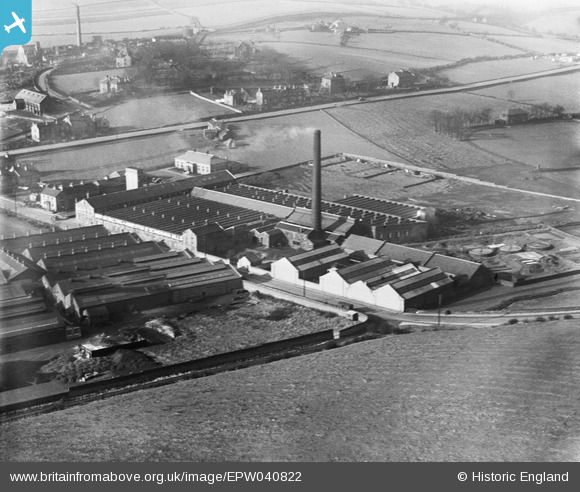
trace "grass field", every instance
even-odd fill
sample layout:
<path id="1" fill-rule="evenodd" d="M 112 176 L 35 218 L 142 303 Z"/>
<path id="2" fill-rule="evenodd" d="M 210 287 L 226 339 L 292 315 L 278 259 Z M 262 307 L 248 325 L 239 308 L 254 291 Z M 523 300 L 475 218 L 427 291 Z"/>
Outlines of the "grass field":
<path id="1" fill-rule="evenodd" d="M 132 67 L 130 68 L 113 68 L 100 71 L 62 75 L 52 75 L 49 80 L 56 90 L 69 94 L 75 94 L 93 91 L 99 93 L 99 82 L 108 75 L 112 77 L 115 76 L 132 78 L 137 70 Z"/>
<path id="2" fill-rule="evenodd" d="M 534 168 L 540 165 L 545 174 L 549 175 L 551 179 L 565 183 L 573 183 L 580 188 L 580 146 L 578 139 L 580 128 L 578 122 L 573 121 L 521 126 L 493 130 L 474 135 L 472 142 L 478 147 L 485 150 L 528 165 Z"/>
<path id="3" fill-rule="evenodd" d="M 155 96 L 146 98 L 130 99 L 118 105 L 105 110 L 98 113 L 108 118 L 112 127 L 126 127 L 143 129 L 159 127 L 171 124 L 184 123 L 198 121 L 211 116 L 234 115 L 233 111 L 200 99 L 188 94 L 178 94 Z"/>
<path id="4" fill-rule="evenodd" d="M 566 66 L 564 63 L 555 63 L 543 58 L 534 59 L 528 58 L 519 58 L 515 59 L 486 61 L 468 64 L 440 72 L 442 75 L 446 75 L 453 82 L 463 84 L 491 79 L 536 72 Z M 510 90 L 504 86 L 503 87 L 505 91 Z"/>
<path id="5" fill-rule="evenodd" d="M 546 77 L 528 81 L 509 84 L 476 91 L 472 93 L 493 98 L 507 99 L 509 90 L 514 92 L 513 102 L 525 104 L 540 104 L 546 102 L 552 105 L 563 105 L 568 112 L 576 112 L 580 111 L 580 73 L 571 74 L 554 77 Z"/>
<path id="6" fill-rule="evenodd" d="M 546 38 L 514 36 L 515 37 L 505 36 L 488 36 L 492 39 L 495 39 L 499 41 L 509 43 L 522 49 L 530 50 L 542 53 L 577 53 L 580 48 L 580 41 L 573 41 L 554 38 Z"/>
<path id="7" fill-rule="evenodd" d="M 338 37 L 328 33 L 313 33 L 306 31 L 283 32 L 278 42 L 264 36 L 258 46 L 267 46 L 300 62 L 318 74 L 324 74 L 332 71 L 339 72 L 352 79 L 357 79 L 369 74 L 379 76 L 402 67 L 425 68 L 449 63 L 473 56 L 499 56 L 517 54 L 517 50 L 480 39 L 455 33 L 447 34 L 408 32 L 397 32 L 389 34 L 364 34 L 351 38 L 346 46 L 340 46 Z"/>
<path id="8" fill-rule="evenodd" d="M 578 461 L 580 454 L 580 421 L 577 410 L 580 370 L 580 333 L 574 320 L 479 329 L 458 329 L 393 336 L 312 355 L 126 395 L 72 409 L 3 425 L 0 437 L 0 460 L 5 461 L 440 461 Z"/>
<path id="9" fill-rule="evenodd" d="M 494 110 L 494 117 L 502 111 L 515 105 L 491 98 L 485 98 L 468 94 L 454 94 L 441 97 L 404 100 L 352 107 L 337 108 L 327 112 L 336 119 L 369 140 L 411 163 L 433 169 L 448 170 L 455 173 L 522 189 L 572 197 L 577 197 L 578 192 L 577 183 L 571 182 L 564 183 L 558 182 L 543 174 L 539 175 L 530 167 L 499 155 L 493 155 L 476 148 L 467 141 L 461 141 L 436 133 L 429 119 L 429 113 L 436 109 L 444 112 L 456 109 L 474 109 L 488 106 Z"/>
<path id="10" fill-rule="evenodd" d="M 577 20 L 580 15 L 580 8 L 571 8 L 563 12 L 549 12 L 545 13 L 540 17 L 528 23 L 527 26 L 542 32 L 566 33 L 572 35 L 580 35 L 580 26 L 577 21 Z"/>

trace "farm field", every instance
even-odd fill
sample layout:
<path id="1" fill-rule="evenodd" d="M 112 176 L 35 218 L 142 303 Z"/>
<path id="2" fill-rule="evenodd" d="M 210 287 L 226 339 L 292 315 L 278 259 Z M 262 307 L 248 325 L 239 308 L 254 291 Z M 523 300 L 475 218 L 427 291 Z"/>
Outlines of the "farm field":
<path id="1" fill-rule="evenodd" d="M 567 52 L 577 53 L 580 48 L 580 41 L 572 41 L 554 38 L 545 38 L 516 36 L 512 37 L 506 36 L 489 36 L 489 38 L 508 43 L 526 50 L 530 50 L 542 53 L 569 53 Z"/>
<path id="2" fill-rule="evenodd" d="M 554 105 L 563 105 L 567 112 L 576 112 L 580 111 L 580 71 L 576 73 L 554 77 L 545 77 L 533 80 L 522 82 L 515 82 L 508 85 L 498 86 L 471 92 L 471 94 L 495 98 L 507 98 L 508 91 L 513 91 L 514 95 L 512 103 L 531 104 L 540 104 L 545 102 Z"/>
<path id="3" fill-rule="evenodd" d="M 2 425 L 0 457 L 3 461 L 436 461 L 551 461 L 572 462 L 578 461 L 580 422 L 576 411 L 580 390 L 577 384 L 580 373 L 580 334 L 576 320 L 523 324 L 485 329 L 462 329 L 421 332 L 383 338 L 320 353 L 120 396 L 83 406 Z"/>
<path id="4" fill-rule="evenodd" d="M 444 96 L 394 101 L 354 107 L 336 108 L 326 112 L 348 127 L 355 130 L 360 135 L 400 157 L 412 163 L 426 168 L 443 170 L 500 184 L 528 190 L 549 193 L 556 192 L 564 196 L 577 197 L 578 190 L 573 183 L 564 184 L 556 182 L 545 176 L 539 176 L 528 166 L 511 161 L 505 157 L 492 155 L 473 146 L 467 141 L 461 141 L 435 132 L 433 125 L 429 121 L 429 113 L 435 109 L 445 112 L 457 109 L 473 109 L 489 107 L 493 110 L 492 119 L 502 111 L 515 105 L 498 100 L 465 94 L 452 94 Z"/>
<path id="5" fill-rule="evenodd" d="M 548 175 L 551 179 L 565 183 L 571 183 L 580 188 L 580 146 L 578 139 L 580 124 L 576 121 L 569 122 L 559 122 L 520 126 L 514 126 L 507 128 L 495 129 L 474 134 L 471 141 L 477 147 L 512 160 L 524 163 L 534 168 L 541 166 L 544 175 Z"/>
<path id="6" fill-rule="evenodd" d="M 200 131 L 186 131 L 78 148 L 19 157 L 15 160 L 20 163 L 30 162 L 35 164 L 45 179 L 95 179 L 132 165 L 139 166 L 148 171 L 173 166 L 175 156 L 192 149 L 209 152 L 248 164 L 251 170 L 272 169 L 312 159 L 313 132 L 315 128 L 321 129 L 323 136 L 322 150 L 325 155 L 348 151 L 372 155 L 379 158 L 394 159 L 392 154 L 353 134 L 322 113 L 308 113 L 300 115 L 280 117 L 232 125 L 238 148 L 229 149 L 221 142 L 204 140 Z"/>
<path id="7" fill-rule="evenodd" d="M 563 63 L 555 63 L 543 58 L 534 59 L 528 58 L 518 58 L 516 59 L 486 61 L 471 63 L 451 69 L 439 72 L 442 75 L 446 75 L 452 82 L 462 84 L 524 74 L 542 71 L 567 66 Z M 505 91 L 510 90 L 504 85 L 503 87 Z"/>
<path id="8" fill-rule="evenodd" d="M 517 54 L 517 50 L 461 34 L 412 33 L 366 34 L 351 38 L 346 46 L 339 46 L 339 38 L 329 33 L 313 33 L 306 31 L 282 33 L 279 42 L 265 37 L 257 46 L 267 46 L 302 63 L 319 75 L 333 71 L 342 73 L 349 78 L 362 78 L 367 75 L 383 76 L 390 71 L 403 67 L 424 68 L 451 63 L 478 53 L 482 56 L 497 56 Z"/>
<path id="9" fill-rule="evenodd" d="M 154 2 L 142 0 L 123 0 L 116 3 L 114 13 L 105 2 L 79 1 L 84 28 L 82 33 L 86 36 L 102 35 L 119 39 L 164 31 L 176 30 L 189 24 L 192 17 L 198 18 L 204 26 L 211 28 L 240 25 L 262 19 L 266 22 L 271 18 L 300 13 L 305 14 L 332 11 L 332 16 L 339 16 L 343 14 L 358 14 L 378 16 L 406 16 L 420 18 L 442 17 L 449 14 L 436 10 L 418 7 L 403 7 L 376 5 L 367 5 L 353 6 L 351 2 L 339 2 L 331 4 L 315 1 L 293 1 L 285 0 L 274 2 L 262 0 L 251 1 L 241 0 L 225 2 L 218 0 L 169 0 Z M 34 41 L 39 40 L 46 46 L 73 43 L 75 39 L 75 19 L 74 4 L 63 8 L 62 2 L 55 0 L 34 3 Z M 224 15 L 224 4 L 227 8 L 227 15 Z"/>
<path id="10" fill-rule="evenodd" d="M 564 11 L 548 12 L 544 12 L 542 16 L 528 23 L 527 26 L 532 29 L 535 29 L 541 32 L 547 32 L 551 31 L 557 33 L 563 32 L 572 35 L 580 35 L 580 26 L 577 21 L 578 17 L 580 14 L 580 8 L 571 8 Z"/>
<path id="11" fill-rule="evenodd" d="M 99 92 L 99 82 L 104 79 L 107 75 L 112 77 L 115 76 L 132 78 L 137 71 L 136 68 L 131 67 L 129 68 L 115 68 L 99 71 L 61 75 L 51 75 L 50 80 L 51 85 L 57 90 L 69 94 L 75 94 L 87 92 Z"/>
<path id="12" fill-rule="evenodd" d="M 154 96 L 146 98 L 130 99 L 119 104 L 99 112 L 103 116 L 107 117 L 112 127 L 128 127 L 132 129 L 143 129 L 159 127 L 172 124 L 185 123 L 199 121 L 212 116 L 225 116 L 236 115 L 234 111 L 225 108 L 197 98 L 188 93 L 186 94 L 177 94 Z"/>
<path id="13" fill-rule="evenodd" d="M 479 34 L 506 35 L 516 36 L 519 35 L 523 35 L 522 33 L 506 28 L 489 24 L 481 23 L 471 22 L 460 20 L 453 20 L 452 23 L 458 26 L 456 27 L 462 31 Z"/>

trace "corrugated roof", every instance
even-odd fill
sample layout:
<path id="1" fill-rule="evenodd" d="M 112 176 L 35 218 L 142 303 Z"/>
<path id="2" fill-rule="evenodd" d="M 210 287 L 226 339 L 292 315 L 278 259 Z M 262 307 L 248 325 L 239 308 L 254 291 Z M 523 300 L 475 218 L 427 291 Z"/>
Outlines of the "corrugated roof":
<path id="1" fill-rule="evenodd" d="M 216 186 L 222 186 L 237 179 L 228 171 L 226 170 L 209 174 L 201 175 L 166 183 L 113 193 L 89 198 L 86 200 L 93 208 L 97 212 L 104 210 L 109 210 L 123 207 L 123 205 L 128 204 L 145 203 L 159 198 L 163 198 L 188 193 L 195 187 Z"/>
<path id="2" fill-rule="evenodd" d="M 375 258 L 338 270 L 338 274 L 346 281 L 351 284 L 360 281 L 364 281 L 391 270 L 394 268 L 394 264 L 390 260 L 382 258 Z"/>
<path id="3" fill-rule="evenodd" d="M 351 252 L 358 251 L 362 251 L 370 255 L 375 255 L 385 242 L 384 240 L 380 240 L 352 234 L 345 239 L 345 241 L 340 245 L 344 249 Z"/>
<path id="4" fill-rule="evenodd" d="M 61 231 L 49 232 L 27 236 L 21 236 L 13 238 L 9 238 L 0 240 L 0 247 L 10 251 L 20 253 L 29 247 L 33 247 L 51 244 L 55 244 L 58 242 L 67 242 L 72 239 L 73 241 L 86 239 L 86 238 L 109 235 L 109 231 L 102 225 L 96 225 Z"/>

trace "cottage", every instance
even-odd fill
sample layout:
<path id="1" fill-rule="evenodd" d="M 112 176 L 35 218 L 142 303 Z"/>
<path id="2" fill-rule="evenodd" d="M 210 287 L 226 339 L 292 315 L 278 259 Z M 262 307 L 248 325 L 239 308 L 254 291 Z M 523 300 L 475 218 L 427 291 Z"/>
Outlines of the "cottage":
<path id="1" fill-rule="evenodd" d="M 415 84 L 416 80 L 416 75 L 409 70 L 399 70 L 397 71 L 390 72 L 387 79 L 388 87 L 395 88 L 407 88 L 411 87 Z"/>
<path id="2" fill-rule="evenodd" d="M 343 93 L 346 89 L 346 82 L 343 76 L 339 74 L 332 72 L 332 73 L 323 77 L 321 83 L 321 89 L 325 90 L 332 94 Z"/>
<path id="3" fill-rule="evenodd" d="M 223 100 L 224 104 L 231 106 L 237 106 L 242 105 L 247 103 L 249 99 L 249 94 L 243 88 L 239 90 L 229 90 L 225 92 Z"/>
<path id="4" fill-rule="evenodd" d="M 524 123 L 528 120 L 529 114 L 528 112 L 520 108 L 512 108 L 500 114 L 498 120 L 496 120 L 497 123 L 507 125 L 520 124 Z"/>

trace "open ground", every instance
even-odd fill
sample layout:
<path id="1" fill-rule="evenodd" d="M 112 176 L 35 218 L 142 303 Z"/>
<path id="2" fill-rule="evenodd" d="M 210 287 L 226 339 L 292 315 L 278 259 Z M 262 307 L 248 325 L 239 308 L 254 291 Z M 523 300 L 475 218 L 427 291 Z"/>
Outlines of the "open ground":
<path id="1" fill-rule="evenodd" d="M 580 455 L 580 420 L 577 410 L 580 370 L 580 333 L 574 320 L 479 329 L 440 330 L 387 337 L 334 350 L 122 396 L 84 406 L 3 425 L 0 441 L 0 458 L 4 461 L 471 461 L 577 461 Z"/>

